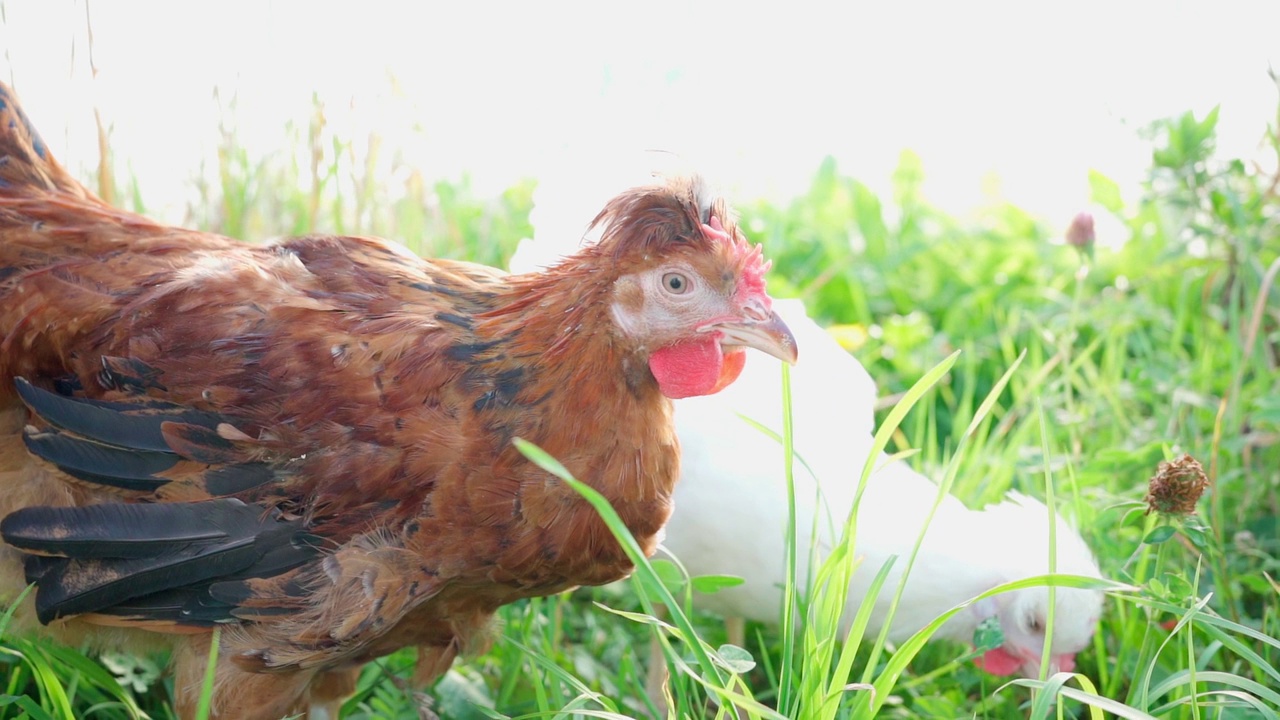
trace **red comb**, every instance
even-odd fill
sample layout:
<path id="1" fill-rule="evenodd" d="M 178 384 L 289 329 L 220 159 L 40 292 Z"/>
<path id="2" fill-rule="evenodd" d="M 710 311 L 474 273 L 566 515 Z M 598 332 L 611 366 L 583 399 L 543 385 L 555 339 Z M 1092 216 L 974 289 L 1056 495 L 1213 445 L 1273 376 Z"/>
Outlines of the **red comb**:
<path id="1" fill-rule="evenodd" d="M 771 261 L 764 261 L 762 247 L 758 244 L 753 246 L 740 239 L 730 235 L 718 217 L 712 215 L 707 223 L 702 224 L 702 231 L 708 239 L 738 246 L 744 257 L 743 269 L 738 291 L 758 295 L 765 295 L 764 275 L 772 265 Z"/>

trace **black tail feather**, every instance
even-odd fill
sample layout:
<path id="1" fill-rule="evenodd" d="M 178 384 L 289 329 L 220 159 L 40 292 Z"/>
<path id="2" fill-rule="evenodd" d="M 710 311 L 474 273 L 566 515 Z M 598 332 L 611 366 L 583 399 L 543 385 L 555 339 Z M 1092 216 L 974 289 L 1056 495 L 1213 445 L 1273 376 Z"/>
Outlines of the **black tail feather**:
<path id="1" fill-rule="evenodd" d="M 155 475 L 173 468 L 181 459 L 173 453 L 125 449 L 77 438 L 55 430 L 42 432 L 29 428 L 24 435 L 24 443 L 31 453 L 53 463 L 65 472 L 89 480 L 114 478 L 127 483 L 129 489 L 154 489 L 167 481 Z M 108 480 L 106 484 L 117 485 Z"/>
<path id="2" fill-rule="evenodd" d="M 274 575 L 312 559 L 319 553 L 299 520 L 285 520 L 279 512 L 228 498 L 192 503 L 117 503 L 68 508 L 36 507 L 19 510 L 0 520 L 0 535 L 14 548 L 56 557 L 31 557 L 27 563 L 28 580 L 38 583 L 36 603 L 38 619 L 46 623 L 58 617 L 105 610 L 128 601 L 188 587 L 191 599 L 200 595 L 215 580 Z"/>
<path id="3" fill-rule="evenodd" d="M 103 356 L 101 360 L 102 368 L 98 375 L 99 382 L 105 388 L 135 393 L 142 393 L 149 389 L 168 390 L 159 380 L 162 374 L 160 370 L 134 358 Z"/>
<path id="4" fill-rule="evenodd" d="M 180 405 L 158 401 L 123 403 L 64 397 L 35 386 L 20 376 L 14 380 L 18 394 L 31 411 L 57 427 L 100 442 L 119 447 L 158 452 L 172 452 L 163 435 L 162 426 L 169 422 L 199 425 L 214 430 L 228 420 L 216 414 L 197 411 Z"/>
<path id="5" fill-rule="evenodd" d="M 209 625 L 237 621 L 235 603 L 212 592 L 213 586 L 253 579 L 270 578 L 315 560 L 319 554 L 319 538 L 299 534 L 292 542 L 275 546 L 257 562 L 241 571 L 221 577 L 216 580 L 159 592 L 121 602 L 97 612 L 104 614 L 132 618 L 165 621 L 186 625 Z M 280 608 L 280 614 L 294 613 L 294 608 Z M 256 614 L 263 615 L 269 612 L 263 609 Z"/>
<path id="6" fill-rule="evenodd" d="M 227 440 L 219 432 L 233 426 L 225 416 L 142 396 L 119 402 L 65 396 L 39 388 L 23 378 L 15 378 L 16 391 L 32 413 L 52 427 L 27 429 L 23 439 L 31 453 L 58 466 L 62 471 L 80 480 L 126 491 L 153 493 L 170 483 L 179 483 L 215 497 L 236 494 L 282 478 L 282 474 L 268 462 L 260 462 L 261 450 L 250 441 Z M 150 372 L 146 365 L 115 358 L 112 364 L 147 377 Z"/>
<path id="7" fill-rule="evenodd" d="M 179 551 L 194 544 L 227 544 L 246 537 L 251 538 L 262 529 L 267 511 L 232 498 L 226 498 L 194 503 L 111 503 L 74 507 L 28 507 L 17 510 L 0 521 L 0 534 L 9 545 L 31 552 L 80 558 L 143 558 Z"/>
<path id="8" fill-rule="evenodd" d="M 258 462 L 217 465 L 202 464 L 199 460 L 212 457 L 197 458 L 195 462 L 185 462 L 177 453 L 121 448 L 82 438 L 56 429 L 38 430 L 29 427 L 24 434 L 24 442 L 31 453 L 58 466 L 60 470 L 80 480 L 122 490 L 153 493 L 171 482 L 181 482 L 201 488 L 210 496 L 233 495 L 278 479 L 277 471 L 269 464 Z M 194 428 L 198 426 L 176 425 L 169 427 Z M 186 448 L 197 447 L 191 443 L 185 443 Z M 202 429 L 206 434 L 214 432 Z"/>
<path id="9" fill-rule="evenodd" d="M 45 624 L 59 617 L 92 612 L 149 592 L 201 581 L 237 570 L 251 563 L 256 553 L 252 539 L 241 539 L 224 545 L 200 545 L 154 557 L 119 559 L 109 558 L 81 559 L 53 558 L 40 576 L 36 596 L 37 618 Z"/>

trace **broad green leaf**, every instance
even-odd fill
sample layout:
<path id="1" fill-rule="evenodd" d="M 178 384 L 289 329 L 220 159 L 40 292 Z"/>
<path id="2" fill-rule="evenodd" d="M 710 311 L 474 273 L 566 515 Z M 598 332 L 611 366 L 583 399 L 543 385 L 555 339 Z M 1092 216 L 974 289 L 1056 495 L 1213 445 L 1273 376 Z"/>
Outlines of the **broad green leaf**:
<path id="1" fill-rule="evenodd" d="M 1005 641 L 1004 633 L 998 617 L 994 616 L 985 619 L 976 627 L 972 641 L 976 651 L 983 651 L 997 648 L 1003 645 Z"/>
<path id="2" fill-rule="evenodd" d="M 724 589 L 740 586 L 744 584 L 745 580 L 740 577 L 728 575 L 703 575 L 692 578 L 690 582 L 694 591 L 704 594 L 712 594 Z"/>
<path id="3" fill-rule="evenodd" d="M 756 665 L 754 658 L 747 650 L 732 644 L 723 644 L 717 650 L 717 654 L 724 667 L 737 674 L 744 674 L 752 670 Z"/>
<path id="4" fill-rule="evenodd" d="M 1090 199 L 1116 215 L 1123 211 L 1123 202 L 1118 184 L 1098 171 L 1090 169 L 1088 176 L 1088 180 L 1090 187 Z"/>
<path id="5" fill-rule="evenodd" d="M 674 562 L 664 559 L 654 559 L 649 561 L 658 578 L 672 595 L 677 595 L 686 583 L 684 574 Z"/>
<path id="6" fill-rule="evenodd" d="M 1157 545 L 1165 542 L 1174 536 L 1177 531 L 1175 527 L 1171 525 L 1161 525 L 1154 528 L 1144 537 L 1143 542 L 1150 545 Z"/>

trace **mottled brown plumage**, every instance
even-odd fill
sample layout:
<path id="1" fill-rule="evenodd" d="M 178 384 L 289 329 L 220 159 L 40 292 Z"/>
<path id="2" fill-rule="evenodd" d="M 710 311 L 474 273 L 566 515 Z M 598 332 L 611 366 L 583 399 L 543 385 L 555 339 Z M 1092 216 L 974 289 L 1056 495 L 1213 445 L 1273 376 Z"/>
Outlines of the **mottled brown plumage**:
<path id="1" fill-rule="evenodd" d="M 419 647 L 421 681 L 442 673 L 459 651 L 483 642 L 486 622 L 504 602 L 624 577 L 632 567 L 595 512 L 570 489 L 526 460 L 510 442 L 519 436 L 538 444 L 607 496 L 648 553 L 667 518 L 679 459 L 668 397 L 715 392 L 737 376 L 746 346 L 794 360 L 795 344 L 763 292 L 761 254 L 742 239 L 721 201 L 711 201 L 696 180 L 675 180 L 622 194 L 601 211 L 602 241 L 545 273 L 514 276 L 473 264 L 416 258 L 392 244 L 372 238 L 314 236 L 257 248 L 211 234 L 168 227 L 107 206 L 68 176 L 49 155 L 8 89 L 0 85 L 0 517 L 0 599 L 10 598 L 30 579 L 38 584 L 34 614 L 63 640 L 132 646 L 151 636 L 174 646 L 180 714 L 191 714 L 212 626 L 224 630 L 214 710 L 222 718 L 269 718 L 342 701 L 361 663 L 407 645 Z"/>

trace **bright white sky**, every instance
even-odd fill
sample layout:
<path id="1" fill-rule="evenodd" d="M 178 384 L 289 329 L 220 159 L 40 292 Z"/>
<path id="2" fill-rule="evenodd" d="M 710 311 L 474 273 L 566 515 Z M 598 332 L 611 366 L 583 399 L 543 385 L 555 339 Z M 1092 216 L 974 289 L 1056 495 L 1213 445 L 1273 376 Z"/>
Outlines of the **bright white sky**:
<path id="1" fill-rule="evenodd" d="M 131 164 L 150 203 L 176 215 L 191 178 L 216 145 L 218 114 L 211 89 L 239 93 L 238 134 L 253 153 L 281 148 L 285 120 L 307 121 L 314 91 L 325 101 L 331 123 L 349 138 L 363 138 L 372 130 L 430 175 L 454 176 L 466 169 L 482 190 L 501 189 L 519 177 L 593 166 L 612 153 L 653 147 L 677 152 L 740 200 L 759 195 L 784 196 L 803 188 L 823 155 L 835 154 L 845 172 L 883 189 L 902 147 L 914 148 L 924 159 L 929 198 L 954 212 L 971 209 L 997 193 L 1061 225 L 1085 204 L 1090 167 L 1116 178 L 1132 199 L 1150 153 L 1134 131 L 1153 119 L 1191 109 L 1200 114 L 1221 103 L 1221 154 L 1254 157 L 1268 118 L 1275 119 L 1278 91 L 1267 75 L 1268 62 L 1280 70 L 1280 1 L 1041 2 L 722 3 L 651 0 L 623 3 L 132 2 L 92 4 L 96 80 L 89 73 L 84 2 L 2 0 L 0 79 L 12 82 L 54 151 L 73 168 L 91 168 L 97 159 L 93 106 L 111 126 L 116 160 Z"/>

